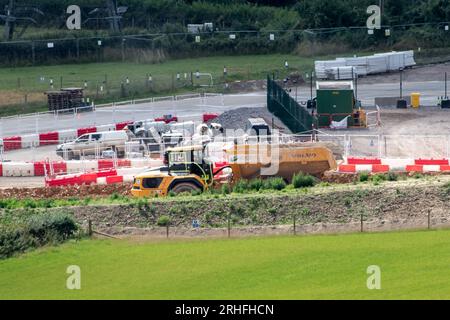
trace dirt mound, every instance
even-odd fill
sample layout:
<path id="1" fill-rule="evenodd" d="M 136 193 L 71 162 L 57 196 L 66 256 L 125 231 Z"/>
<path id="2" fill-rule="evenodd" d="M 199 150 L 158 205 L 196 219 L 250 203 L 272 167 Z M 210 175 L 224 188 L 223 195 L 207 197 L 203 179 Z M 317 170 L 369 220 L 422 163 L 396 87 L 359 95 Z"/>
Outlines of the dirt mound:
<path id="1" fill-rule="evenodd" d="M 130 195 L 131 184 L 119 184 L 117 185 L 109 185 L 103 186 L 99 185 L 85 186 L 56 187 L 50 188 L 18 188 L 4 189 L 0 190 L 0 198 L 6 199 L 10 198 L 19 199 L 59 199 L 76 198 L 99 197 L 105 197 L 115 193 L 122 195 Z"/>

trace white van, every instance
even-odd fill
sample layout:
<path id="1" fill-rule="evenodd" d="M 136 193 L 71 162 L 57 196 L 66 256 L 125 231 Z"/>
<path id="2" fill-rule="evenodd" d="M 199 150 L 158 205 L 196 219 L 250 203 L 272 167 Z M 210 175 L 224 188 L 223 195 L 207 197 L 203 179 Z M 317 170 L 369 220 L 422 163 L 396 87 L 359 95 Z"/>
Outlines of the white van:
<path id="1" fill-rule="evenodd" d="M 125 145 L 129 138 L 125 130 L 120 131 L 109 131 L 85 134 L 76 139 L 75 141 L 58 145 L 56 152 L 60 156 L 68 160 L 78 160 L 82 157 L 100 155 L 106 150 L 111 150 L 116 153 L 117 157 L 123 156 L 125 152 Z"/>

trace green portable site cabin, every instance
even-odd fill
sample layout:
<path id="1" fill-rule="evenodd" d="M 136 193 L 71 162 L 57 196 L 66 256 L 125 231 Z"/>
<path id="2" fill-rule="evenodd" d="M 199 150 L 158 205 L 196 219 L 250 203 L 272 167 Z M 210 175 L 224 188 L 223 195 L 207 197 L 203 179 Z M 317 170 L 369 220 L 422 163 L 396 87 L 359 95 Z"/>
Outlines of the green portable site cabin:
<path id="1" fill-rule="evenodd" d="M 317 114 L 319 127 L 329 127 L 332 121 L 340 121 L 349 116 L 348 121 L 348 126 L 353 126 L 354 122 L 353 115 L 355 107 L 354 85 L 352 81 L 319 81 L 316 83 L 317 95 L 317 99 L 316 103 L 317 109 Z"/>

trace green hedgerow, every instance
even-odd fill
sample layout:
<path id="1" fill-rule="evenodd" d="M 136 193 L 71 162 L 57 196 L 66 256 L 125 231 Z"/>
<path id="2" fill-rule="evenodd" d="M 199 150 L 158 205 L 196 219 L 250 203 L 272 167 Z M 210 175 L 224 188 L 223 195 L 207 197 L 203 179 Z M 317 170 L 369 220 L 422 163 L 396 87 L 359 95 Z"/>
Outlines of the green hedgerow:
<path id="1" fill-rule="evenodd" d="M 46 212 L 37 214 L 33 214 L 25 220 L 19 223 L 7 225 L 0 225 L 0 259 L 8 258 L 16 253 L 23 252 L 29 249 L 40 247 L 50 243 L 53 244 L 60 243 L 74 236 L 78 228 L 70 213 L 62 212 Z"/>

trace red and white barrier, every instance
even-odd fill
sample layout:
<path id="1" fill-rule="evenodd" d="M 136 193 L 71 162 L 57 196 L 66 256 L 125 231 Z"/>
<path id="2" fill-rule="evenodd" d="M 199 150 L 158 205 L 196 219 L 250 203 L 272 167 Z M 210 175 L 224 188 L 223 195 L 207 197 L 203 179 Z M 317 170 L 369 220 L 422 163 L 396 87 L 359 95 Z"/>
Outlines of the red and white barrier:
<path id="1" fill-rule="evenodd" d="M 53 178 L 46 178 L 46 186 L 51 187 L 59 186 L 82 185 L 94 185 L 92 184 L 105 185 L 127 183 L 132 183 L 135 176 L 143 172 L 144 168 L 124 168 L 120 169 L 99 170 L 99 171 L 81 174 L 71 174 L 60 176 Z M 222 173 L 214 178 L 224 181 L 229 177 L 230 172 L 223 171 Z M 215 170 L 227 165 L 226 163 L 215 163 Z"/>
<path id="2" fill-rule="evenodd" d="M 22 136 L 15 136 L 0 138 L 0 145 L 4 145 L 4 151 L 9 151 L 49 145 L 54 145 L 74 140 L 84 134 L 90 133 L 110 131 L 123 130 L 128 125 L 133 123 L 135 121 L 125 121 L 120 123 L 101 125 L 93 127 L 88 127 L 76 129 L 69 129 L 37 134 L 30 134 Z M 217 118 L 218 114 L 209 113 L 205 113 L 198 119 L 204 122 Z M 174 117 L 170 119 L 158 118 L 154 121 L 163 121 L 167 123 L 179 121 L 177 117 Z"/>
<path id="3" fill-rule="evenodd" d="M 414 172 L 422 173 L 431 172 L 450 172 L 450 163 L 448 159 L 387 159 L 365 158 L 348 158 L 344 164 L 339 165 L 338 171 L 342 173 L 360 173 L 364 172 L 371 173 L 400 172 L 405 172 L 409 173 Z"/>
<path id="4" fill-rule="evenodd" d="M 66 174 L 64 175 L 78 174 L 81 172 L 93 172 L 117 169 L 118 168 L 133 168 L 139 170 L 150 167 L 150 168 L 163 166 L 163 161 L 158 159 L 119 159 L 115 162 L 111 159 L 101 159 L 99 160 L 75 161 L 60 161 L 48 163 L 49 162 L 8 162 L 0 163 L 0 176 L 9 177 L 40 177 L 52 174 L 57 175 Z"/>
<path id="5" fill-rule="evenodd" d="M 134 176 L 140 173 L 144 169 L 129 168 L 131 169 L 123 169 L 119 170 L 113 169 L 100 171 L 81 174 L 75 174 L 60 176 L 53 178 L 46 178 L 46 186 L 49 187 L 65 186 L 76 185 L 92 185 L 96 184 L 101 185 L 106 185 L 124 183 L 130 183 L 134 181 Z"/>
<path id="6" fill-rule="evenodd" d="M 14 136 L 10 137 L 7 137 L 3 138 L 3 141 L 4 151 L 8 151 L 20 149 L 22 148 L 22 138 L 19 136 Z"/>
<path id="7" fill-rule="evenodd" d="M 39 144 L 40 146 L 44 146 L 53 144 L 54 141 L 60 141 L 60 132 L 50 132 L 48 133 L 44 133 L 39 135 Z"/>

